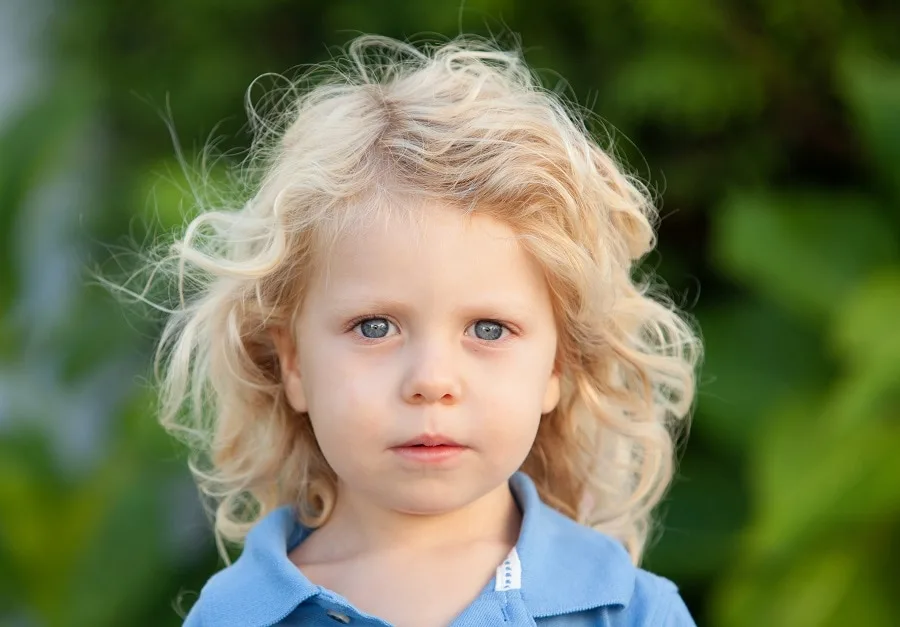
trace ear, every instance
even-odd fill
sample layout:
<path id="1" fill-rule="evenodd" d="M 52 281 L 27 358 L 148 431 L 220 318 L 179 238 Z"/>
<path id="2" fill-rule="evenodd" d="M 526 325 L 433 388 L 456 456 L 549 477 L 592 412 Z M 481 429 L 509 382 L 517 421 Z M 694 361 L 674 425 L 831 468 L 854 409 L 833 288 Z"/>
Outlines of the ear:
<path id="1" fill-rule="evenodd" d="M 293 409 L 299 413 L 304 413 L 308 411 L 306 398 L 302 383 L 296 344 L 291 333 L 283 327 L 271 327 L 270 334 L 278 356 L 282 382 L 288 402 Z"/>
<path id="2" fill-rule="evenodd" d="M 542 414 L 548 414 L 556 408 L 560 400 L 561 395 L 560 380 L 560 376 L 558 372 L 554 371 L 551 375 L 548 381 L 542 405 Z"/>

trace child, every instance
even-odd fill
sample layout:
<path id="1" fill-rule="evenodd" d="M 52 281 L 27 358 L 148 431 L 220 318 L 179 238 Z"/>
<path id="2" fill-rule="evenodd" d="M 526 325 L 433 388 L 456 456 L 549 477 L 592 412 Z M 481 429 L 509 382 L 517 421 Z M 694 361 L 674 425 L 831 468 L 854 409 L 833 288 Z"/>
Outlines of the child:
<path id="1" fill-rule="evenodd" d="M 637 568 L 650 530 L 650 515 L 672 478 L 675 426 L 691 409 L 699 344 L 689 325 L 669 304 L 649 297 L 650 285 L 633 281 L 634 264 L 652 249 L 654 209 L 646 190 L 619 169 L 557 97 L 541 88 L 519 56 L 468 37 L 422 50 L 384 38 L 357 38 L 330 76 L 296 96 L 283 123 L 262 127 L 254 155 L 264 157 L 252 196 L 238 211 L 208 211 L 195 219 L 175 247 L 183 303 L 165 331 L 159 355 L 164 369 L 162 422 L 195 450 L 191 470 L 215 509 L 216 539 L 244 544 L 242 556 L 206 583 L 185 621 L 191 627 L 260 627 L 274 625 L 694 625 L 673 584 Z"/>

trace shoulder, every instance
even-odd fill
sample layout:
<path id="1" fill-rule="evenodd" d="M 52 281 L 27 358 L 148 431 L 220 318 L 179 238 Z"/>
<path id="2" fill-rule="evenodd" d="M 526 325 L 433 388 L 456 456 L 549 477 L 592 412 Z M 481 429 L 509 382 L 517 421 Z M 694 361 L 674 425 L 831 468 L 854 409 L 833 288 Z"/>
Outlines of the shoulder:
<path id="1" fill-rule="evenodd" d="M 314 594 L 313 586 L 287 558 L 287 549 L 296 538 L 298 527 L 292 509 L 285 507 L 273 511 L 258 522 L 247 537 L 242 554 L 235 562 L 212 576 L 203 587 L 197 600 L 188 614 L 184 626 L 189 627 L 239 627 L 250 627 L 274 624 L 292 611 L 295 607 Z"/>
<path id="2" fill-rule="evenodd" d="M 511 485 L 524 513 L 522 531 L 516 548 L 521 561 L 521 596 L 532 616 L 547 625 L 572 623 L 576 615 L 587 625 L 600 625 L 621 627 L 646 626 L 690 627 L 694 624 L 674 584 L 668 580 L 636 567 L 620 542 L 606 534 L 578 523 L 541 502 L 531 479 L 518 472 Z"/>
<path id="3" fill-rule="evenodd" d="M 602 605 L 587 610 L 536 618 L 536 624 L 540 627 L 697 627 L 680 596 L 675 585 L 668 580 L 645 571 L 638 571 L 632 596 L 626 603 Z"/>
<path id="4" fill-rule="evenodd" d="M 200 627 L 225 624 L 221 620 L 227 616 L 235 621 L 235 624 L 240 624 L 247 620 L 246 608 L 232 602 L 238 598 L 246 598 L 248 591 L 254 596 L 266 597 L 268 587 L 258 585 L 253 576 L 254 568 L 248 568 L 245 562 L 240 560 L 213 574 L 202 587 L 198 597 L 189 611 L 184 622 L 184 627 Z"/>
<path id="5" fill-rule="evenodd" d="M 695 623 L 690 614 L 675 584 L 671 581 L 642 569 L 636 569 L 635 584 L 631 600 L 622 612 L 624 621 L 616 624 L 632 626 L 641 625 L 667 627 L 695 627 Z"/>
<path id="6" fill-rule="evenodd" d="M 565 540 L 557 543 L 559 560 L 553 568 L 548 568 L 556 581 L 565 582 L 564 586 L 549 584 L 547 590 L 552 590 L 571 603 L 573 594 L 581 606 L 594 608 L 585 615 L 587 625 L 601 625 L 605 627 L 696 627 L 675 583 L 666 578 L 635 566 L 627 552 L 618 541 L 602 533 L 566 519 L 558 521 Z M 575 572 L 580 575 L 577 579 L 572 577 Z"/>

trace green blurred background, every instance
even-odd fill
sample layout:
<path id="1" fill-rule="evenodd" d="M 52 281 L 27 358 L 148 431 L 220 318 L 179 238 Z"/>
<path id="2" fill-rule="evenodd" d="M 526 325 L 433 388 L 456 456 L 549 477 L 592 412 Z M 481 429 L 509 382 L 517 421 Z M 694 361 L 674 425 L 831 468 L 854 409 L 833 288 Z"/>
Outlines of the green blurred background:
<path id="1" fill-rule="evenodd" d="M 85 280 L 85 267 L 129 268 L 129 248 L 179 224 L 178 212 L 191 206 L 164 117 L 172 118 L 189 163 L 210 138 L 228 155 L 245 147 L 244 90 L 256 76 L 323 59 L 359 31 L 406 37 L 428 32 L 520 33 L 530 61 L 552 87 L 560 87 L 619 130 L 618 143 L 630 166 L 660 193 L 663 217 L 660 252 L 649 259 L 702 326 L 707 349 L 696 416 L 677 483 L 663 507 L 665 532 L 649 553 L 647 566 L 677 581 L 700 626 L 900 626 L 900 87 L 900 4 L 886 0 L 550 0 L 391 1 L 167 0 L 143 3 L 108 0 L 1 0 L 0 5 L 0 626 L 163 626 L 180 624 L 172 606 L 180 590 L 196 591 L 219 564 L 180 450 L 156 426 L 146 376 L 158 320 L 141 310 L 126 311 L 107 291 Z"/>

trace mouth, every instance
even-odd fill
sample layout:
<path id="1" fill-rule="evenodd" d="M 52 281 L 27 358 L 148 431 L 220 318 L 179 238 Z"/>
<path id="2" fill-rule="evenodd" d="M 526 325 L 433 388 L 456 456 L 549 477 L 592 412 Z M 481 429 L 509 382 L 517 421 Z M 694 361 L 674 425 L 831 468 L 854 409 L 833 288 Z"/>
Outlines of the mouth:
<path id="1" fill-rule="evenodd" d="M 420 468 L 424 465 L 445 468 L 455 467 L 465 459 L 464 454 L 468 448 L 445 436 L 423 434 L 392 448 L 393 452 L 407 464 L 411 464 L 416 468 Z"/>
<path id="2" fill-rule="evenodd" d="M 439 435 L 422 434 L 393 448 L 433 447 L 446 447 L 465 448 L 464 446 L 445 436 Z"/>

